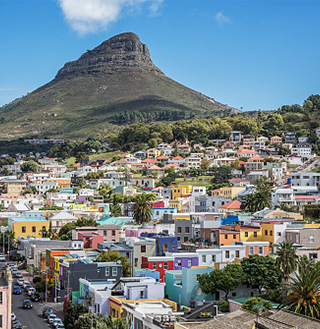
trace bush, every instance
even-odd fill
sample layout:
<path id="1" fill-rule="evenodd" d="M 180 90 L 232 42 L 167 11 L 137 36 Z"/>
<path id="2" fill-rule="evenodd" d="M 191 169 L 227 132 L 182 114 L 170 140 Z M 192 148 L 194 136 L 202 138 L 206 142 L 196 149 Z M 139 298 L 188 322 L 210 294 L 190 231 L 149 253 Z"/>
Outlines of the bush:
<path id="1" fill-rule="evenodd" d="M 39 292 L 45 292 L 45 283 L 44 281 L 40 281 L 40 282 L 35 283 L 35 289 Z"/>
<path id="2" fill-rule="evenodd" d="M 220 301 L 219 300 L 218 305 L 220 311 L 226 313 L 224 312 L 229 312 L 230 310 L 230 306 L 228 302 L 226 301 Z"/>
<path id="3" fill-rule="evenodd" d="M 33 283 L 35 284 L 42 281 L 42 278 L 39 276 L 37 276 L 33 278 Z"/>

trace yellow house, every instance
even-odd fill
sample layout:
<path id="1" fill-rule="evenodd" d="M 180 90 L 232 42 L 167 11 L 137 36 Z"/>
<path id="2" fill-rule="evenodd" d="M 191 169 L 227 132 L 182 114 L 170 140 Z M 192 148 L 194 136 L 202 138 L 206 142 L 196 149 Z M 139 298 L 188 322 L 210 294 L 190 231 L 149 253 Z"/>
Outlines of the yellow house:
<path id="1" fill-rule="evenodd" d="M 22 195 L 24 191 L 26 188 L 26 182 L 25 180 L 11 179 L 5 179 L 0 182 L 0 186 L 1 192 L 2 194 L 13 195 Z"/>
<path id="2" fill-rule="evenodd" d="M 180 198 L 184 195 L 189 194 L 192 192 L 192 186 L 190 185 L 180 185 L 172 188 L 172 199 L 174 200 Z"/>
<path id="3" fill-rule="evenodd" d="M 172 213 L 172 218 L 178 220 L 190 220 L 190 214 L 186 213 L 174 213 L 173 215 Z"/>
<path id="4" fill-rule="evenodd" d="M 13 232 L 15 235 L 16 240 L 19 236 L 27 238 L 28 237 L 34 237 L 41 238 L 42 236 L 42 232 L 49 229 L 50 222 L 44 217 L 38 217 L 34 216 L 30 217 L 23 216 L 21 217 L 14 217 L 8 218 L 8 224 L 9 230 Z"/>
<path id="5" fill-rule="evenodd" d="M 147 152 L 147 158 L 152 159 L 154 159 L 160 156 L 161 155 L 161 151 L 155 148 L 150 148 L 152 149 L 148 149 Z"/>
<path id="6" fill-rule="evenodd" d="M 141 302 L 145 303 L 152 302 L 164 302 L 172 306 L 173 308 L 173 312 L 177 312 L 177 303 L 167 299 L 150 299 L 132 300 L 128 300 L 125 298 L 119 298 L 115 296 L 110 296 L 109 299 L 109 313 L 112 318 L 121 318 L 123 315 L 123 306 L 122 308 L 123 303 L 132 303 Z"/>
<path id="7" fill-rule="evenodd" d="M 180 213 L 182 208 L 182 204 L 181 200 L 169 200 L 169 208 L 176 208 L 178 213 Z"/>
<path id="8" fill-rule="evenodd" d="M 278 209 L 272 210 L 263 216 L 263 218 L 270 218 L 274 219 L 279 218 L 281 219 L 286 218 L 293 218 L 296 220 L 303 220 L 303 215 L 299 213 L 293 212 L 288 212 L 280 209 L 280 208 L 276 208 Z"/>
<path id="9" fill-rule="evenodd" d="M 59 190 L 65 188 L 70 188 L 71 186 L 71 179 L 61 178 L 51 178 L 46 181 L 51 182 L 56 182 L 57 184 L 57 189 Z"/>
<path id="10" fill-rule="evenodd" d="M 243 192 L 241 191 L 245 190 L 245 187 L 237 187 L 233 186 L 229 187 L 227 186 L 219 189 L 213 190 L 211 191 L 211 195 L 214 196 L 219 196 L 232 199 L 236 197 L 238 193 Z"/>
<path id="11" fill-rule="evenodd" d="M 241 242 L 247 242 L 258 241 L 262 241 L 262 232 L 260 227 L 256 227 L 258 228 L 241 228 L 240 231 L 240 238 Z"/>
<path id="12" fill-rule="evenodd" d="M 72 204 L 71 206 L 70 204 L 70 209 L 75 210 L 93 211 L 98 211 L 98 209 L 94 206 L 96 205 L 88 206 L 90 205 L 76 204 Z"/>
<path id="13" fill-rule="evenodd" d="M 64 256 L 55 256 L 54 259 L 54 269 L 53 273 L 56 278 L 57 282 L 59 282 L 59 278 L 60 268 L 61 260 L 68 262 L 75 261 L 78 259 L 74 258 L 67 258 Z"/>

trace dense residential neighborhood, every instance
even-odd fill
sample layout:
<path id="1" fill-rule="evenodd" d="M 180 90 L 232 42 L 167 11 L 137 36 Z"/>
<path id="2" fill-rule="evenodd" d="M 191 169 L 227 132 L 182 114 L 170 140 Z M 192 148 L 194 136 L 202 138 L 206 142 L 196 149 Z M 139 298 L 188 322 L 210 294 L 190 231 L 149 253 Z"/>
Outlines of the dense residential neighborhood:
<path id="1" fill-rule="evenodd" d="M 192 142 L 154 143 L 137 152 L 113 153 L 109 161 L 99 159 L 99 153 L 94 152 L 95 161 L 85 154 L 79 154 L 73 163 L 57 158 L 48 158 L 46 153 L 17 154 L 10 164 L 3 164 L 0 180 L 0 204 L 1 240 L 3 268 L 0 291 L 2 306 L 0 316 L 5 328 L 12 322 L 18 324 L 11 312 L 11 292 L 15 293 L 16 286 L 24 288 L 35 305 L 36 295 L 47 308 L 43 314 L 49 318 L 52 309 L 61 313 L 65 328 L 72 328 L 71 313 L 79 316 L 79 328 L 89 320 L 97 326 L 103 318 L 112 319 L 123 329 L 128 322 L 133 328 L 224 328 L 228 323 L 234 327 L 240 321 L 261 328 L 289 328 L 320 328 L 318 309 L 320 292 L 317 284 L 311 296 L 299 286 L 319 271 L 318 260 L 320 256 L 320 209 L 319 174 L 320 157 L 313 153 L 306 137 L 298 137 L 289 132 L 269 138 L 263 136 L 245 135 L 240 131 L 231 131 L 229 139 L 212 141 L 210 146 Z M 286 143 L 291 152 L 285 155 L 269 149 Z M 311 326 L 294 326 L 302 319 L 302 315 L 314 318 Z M 45 144 L 43 140 L 27 142 Z M 64 326 L 58 320 L 56 329 Z"/>

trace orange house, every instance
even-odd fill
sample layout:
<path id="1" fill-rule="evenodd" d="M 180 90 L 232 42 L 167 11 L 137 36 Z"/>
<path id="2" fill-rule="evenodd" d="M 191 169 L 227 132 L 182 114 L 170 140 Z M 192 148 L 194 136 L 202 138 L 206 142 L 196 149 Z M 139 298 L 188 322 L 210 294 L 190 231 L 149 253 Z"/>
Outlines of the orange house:
<path id="1" fill-rule="evenodd" d="M 62 255 L 70 254 L 70 250 L 66 249 L 62 250 L 55 250 L 47 249 L 46 252 L 46 265 L 49 266 L 49 275 L 54 275 L 55 264 L 54 257 L 57 256 L 64 256 Z"/>
<path id="2" fill-rule="evenodd" d="M 233 242 L 240 242 L 240 232 L 238 231 L 219 229 L 220 230 L 216 230 L 215 235 L 216 239 L 216 243 L 220 246 L 225 245 L 232 245 Z"/>

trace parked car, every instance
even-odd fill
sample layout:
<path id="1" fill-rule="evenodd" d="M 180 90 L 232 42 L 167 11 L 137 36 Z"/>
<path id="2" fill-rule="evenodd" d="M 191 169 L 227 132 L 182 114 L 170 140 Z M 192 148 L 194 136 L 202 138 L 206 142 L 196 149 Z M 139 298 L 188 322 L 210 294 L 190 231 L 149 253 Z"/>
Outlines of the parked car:
<path id="1" fill-rule="evenodd" d="M 5 262 L 6 260 L 5 256 L 4 255 L 0 255 L 0 262 Z"/>
<path id="2" fill-rule="evenodd" d="M 35 302 L 39 302 L 40 300 L 40 294 L 38 292 L 34 292 L 31 296 L 31 300 Z"/>
<path id="3" fill-rule="evenodd" d="M 25 289 L 24 287 L 25 291 L 26 294 L 28 290 L 30 288 L 32 288 L 32 286 L 30 282 L 29 282 L 25 285 Z"/>
<path id="4" fill-rule="evenodd" d="M 27 294 L 28 296 L 32 296 L 32 294 L 36 292 L 36 289 L 34 287 L 30 287 L 29 289 L 28 287 Z"/>
<path id="5" fill-rule="evenodd" d="M 53 309 L 51 307 L 47 306 L 45 307 L 44 307 L 42 311 L 43 317 L 44 318 L 46 318 L 48 314 L 49 314 L 53 313 Z"/>
<path id="6" fill-rule="evenodd" d="M 23 278 L 18 278 L 17 282 L 19 286 L 23 286 L 24 280 Z"/>
<path id="7" fill-rule="evenodd" d="M 23 286 L 24 289 L 27 287 L 25 286 L 29 284 L 30 285 L 32 284 L 28 281 L 24 281 Z"/>
<path id="8" fill-rule="evenodd" d="M 21 290 L 20 286 L 14 286 L 12 291 L 13 293 L 14 294 L 18 294 L 16 295 L 21 294 L 22 294 L 22 290 Z"/>
<path id="9" fill-rule="evenodd" d="M 26 309 L 31 309 L 33 306 L 30 299 L 25 299 L 23 302 L 23 308 Z"/>
<path id="10" fill-rule="evenodd" d="M 11 322 L 11 328 L 14 329 L 21 329 L 22 327 L 22 325 L 20 321 L 19 320 L 15 320 Z"/>
<path id="11" fill-rule="evenodd" d="M 59 318 L 55 318 L 52 323 L 52 327 L 55 329 L 59 324 L 63 324 L 62 320 Z"/>
<path id="12" fill-rule="evenodd" d="M 11 315 L 11 321 L 13 321 L 17 319 L 17 318 L 14 312 L 12 312 Z"/>
<path id="13" fill-rule="evenodd" d="M 65 328 L 64 324 L 58 324 L 58 326 L 54 329 L 65 329 Z"/>
<path id="14" fill-rule="evenodd" d="M 19 279 L 19 278 L 23 278 L 23 276 L 21 272 L 17 271 L 16 273 L 15 271 L 15 277 Z"/>
<path id="15" fill-rule="evenodd" d="M 53 313 L 52 313 L 48 315 L 47 318 L 49 324 L 52 324 L 53 322 L 57 317 L 57 315 Z"/>

